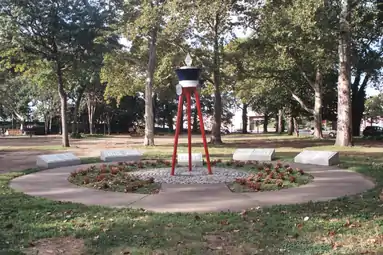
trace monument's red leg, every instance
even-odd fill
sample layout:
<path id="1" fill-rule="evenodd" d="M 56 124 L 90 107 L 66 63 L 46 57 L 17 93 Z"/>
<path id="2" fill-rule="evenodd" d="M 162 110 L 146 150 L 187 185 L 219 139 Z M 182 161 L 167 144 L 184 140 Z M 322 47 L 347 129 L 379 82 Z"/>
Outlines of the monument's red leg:
<path id="1" fill-rule="evenodd" d="M 201 108 L 199 94 L 197 90 L 195 89 L 194 91 L 195 95 L 197 110 L 200 122 L 200 128 L 204 146 L 206 157 L 207 165 L 209 174 L 212 174 L 211 166 L 210 161 L 208 149 L 205 132 L 204 128 L 204 124 L 203 119 Z"/>
<path id="2" fill-rule="evenodd" d="M 171 175 L 174 175 L 175 169 L 176 159 L 177 155 L 178 137 L 179 139 L 180 128 L 181 116 L 183 108 L 183 96 L 182 93 L 179 97 L 178 107 L 177 120 L 176 125 L 176 129 L 174 141 L 174 148 L 173 152 L 172 161 Z"/>
<path id="3" fill-rule="evenodd" d="M 188 130 L 188 161 L 189 171 L 192 171 L 192 159 L 191 134 L 191 92 L 192 92 L 191 90 L 187 90 L 187 92 L 185 95 L 187 99 L 187 106 Z"/>

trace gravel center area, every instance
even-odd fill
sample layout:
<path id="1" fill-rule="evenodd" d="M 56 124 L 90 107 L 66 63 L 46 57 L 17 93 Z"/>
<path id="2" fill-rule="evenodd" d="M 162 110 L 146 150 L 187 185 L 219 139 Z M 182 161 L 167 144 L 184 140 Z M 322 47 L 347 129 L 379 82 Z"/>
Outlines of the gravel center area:
<path id="1" fill-rule="evenodd" d="M 185 184 L 203 184 L 222 183 L 233 182 L 237 178 L 244 178 L 250 175 L 248 172 L 239 170 L 226 168 L 214 167 L 212 169 L 213 174 L 209 176 L 207 168 L 203 167 L 194 167 L 190 173 L 187 167 L 177 167 L 175 170 L 175 176 L 170 176 L 171 168 L 162 168 L 148 169 L 130 172 L 128 173 L 144 180 L 151 178 L 154 178 L 154 181 L 158 183 Z"/>

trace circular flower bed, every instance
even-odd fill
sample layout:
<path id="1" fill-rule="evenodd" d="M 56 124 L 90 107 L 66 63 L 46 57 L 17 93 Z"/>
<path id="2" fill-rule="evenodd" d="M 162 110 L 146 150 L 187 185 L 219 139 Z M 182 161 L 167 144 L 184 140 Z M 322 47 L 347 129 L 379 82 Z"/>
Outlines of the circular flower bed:
<path id="1" fill-rule="evenodd" d="M 206 169 L 199 167 L 194 167 L 192 172 L 188 172 L 187 167 L 177 167 L 175 176 L 170 176 L 170 170 L 171 162 L 163 160 L 155 160 L 157 161 L 129 162 L 120 162 L 117 164 L 103 164 L 99 166 L 92 166 L 85 169 L 80 169 L 71 173 L 68 180 L 77 185 L 109 191 L 141 193 L 148 194 L 158 193 L 161 187 L 161 183 L 182 183 L 186 184 L 197 183 L 226 183 L 231 191 L 236 192 L 266 191 L 299 186 L 308 183 L 313 178 L 309 175 L 305 174 L 303 170 L 299 169 L 293 169 L 289 165 L 280 163 L 273 164 L 269 163 L 260 163 L 256 161 L 242 162 L 232 160 L 228 161 L 214 160 L 210 162 L 213 167 L 213 175 L 208 175 Z"/>
<path id="2" fill-rule="evenodd" d="M 77 185 L 109 191 L 141 193 L 146 194 L 158 193 L 162 184 L 153 182 L 155 178 L 141 179 L 129 173 L 131 172 L 148 167 L 170 166 L 170 162 L 164 161 L 158 161 L 156 162 L 120 162 L 116 165 L 112 164 L 108 165 L 104 164 L 100 166 L 92 166 L 86 169 L 80 169 L 71 173 L 68 180 Z"/>
<path id="3" fill-rule="evenodd" d="M 228 184 L 229 189 L 234 192 L 253 192 L 262 191 L 279 190 L 279 189 L 295 187 L 309 183 L 313 178 L 311 175 L 306 174 L 303 170 L 298 168 L 294 169 L 288 164 L 283 165 L 280 161 L 275 164 L 269 163 L 258 164 L 260 163 L 245 162 L 247 163 L 240 163 L 240 167 L 249 167 L 251 174 L 246 178 L 238 178 L 232 183 Z M 228 162 L 227 164 L 232 164 Z"/>

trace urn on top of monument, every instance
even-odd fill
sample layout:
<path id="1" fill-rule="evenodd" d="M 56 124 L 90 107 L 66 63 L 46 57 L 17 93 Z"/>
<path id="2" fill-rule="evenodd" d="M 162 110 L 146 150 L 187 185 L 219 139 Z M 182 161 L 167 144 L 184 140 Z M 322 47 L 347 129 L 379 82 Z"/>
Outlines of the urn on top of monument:
<path id="1" fill-rule="evenodd" d="M 198 86 L 201 72 L 201 68 L 191 66 L 192 62 L 192 60 L 190 56 L 190 54 L 188 54 L 185 60 L 186 66 L 181 67 L 175 70 L 179 80 L 179 86 L 180 84 L 183 88 L 190 87 L 196 87 Z"/>

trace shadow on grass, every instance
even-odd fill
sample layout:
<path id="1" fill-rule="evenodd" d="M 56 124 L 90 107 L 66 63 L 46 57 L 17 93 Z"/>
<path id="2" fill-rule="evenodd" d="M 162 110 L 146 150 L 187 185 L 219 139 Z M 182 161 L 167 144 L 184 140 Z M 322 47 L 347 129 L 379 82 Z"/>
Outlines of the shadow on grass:
<path id="1" fill-rule="evenodd" d="M 300 205 L 276 206 L 259 210 L 248 210 L 245 215 L 234 213 L 184 214 L 157 214 L 136 210 L 107 208 L 67 203 L 54 202 L 17 193 L 8 188 L 7 182 L 20 174 L 0 175 L 0 218 L 0 254 L 18 254 L 22 246 L 28 247 L 35 241 L 42 238 L 66 236 L 72 236 L 85 239 L 88 254 L 150 254 L 154 253 L 175 254 L 220 254 L 216 251 L 226 254 L 332 254 L 336 252 L 340 254 L 374 254 L 381 249 L 383 241 L 377 234 L 383 223 L 383 208 L 377 198 L 383 183 L 383 158 L 381 153 L 346 152 L 341 154 L 342 166 L 351 168 L 355 171 L 368 175 L 377 181 L 377 187 L 360 195 L 341 198 L 328 202 L 308 203 Z M 279 152 L 276 156 L 290 161 L 297 153 Z M 342 244 L 334 251 L 334 242 Z M 28 173 L 36 170 L 32 169 L 23 173 Z M 310 220 L 304 221 L 305 216 Z M 90 163 L 89 159 L 83 163 Z M 350 227 L 354 223 L 358 225 Z"/>

